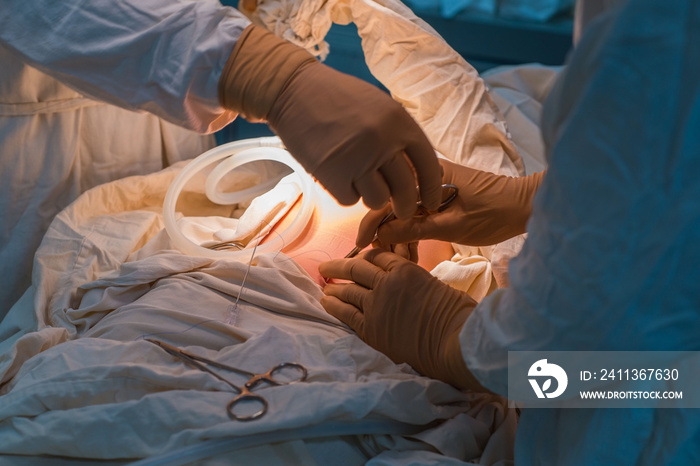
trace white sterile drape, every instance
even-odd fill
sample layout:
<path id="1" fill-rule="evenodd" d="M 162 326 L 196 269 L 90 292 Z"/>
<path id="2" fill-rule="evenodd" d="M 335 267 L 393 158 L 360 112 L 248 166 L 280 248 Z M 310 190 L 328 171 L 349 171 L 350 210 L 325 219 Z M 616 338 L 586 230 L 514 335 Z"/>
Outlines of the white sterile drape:
<path id="1" fill-rule="evenodd" d="M 0 454 L 45 455 L 98 459 L 146 457 L 210 439 L 259 434 L 328 423 L 381 419 L 416 425 L 439 423 L 410 438 L 379 435 L 281 443 L 239 452 L 225 460 L 230 464 L 251 464 L 276 458 L 274 464 L 296 464 L 304 458 L 334 457 L 333 464 L 410 464 L 417 459 L 440 464 L 496 464 L 511 457 L 515 415 L 500 396 L 465 394 L 446 384 L 417 375 L 406 365 L 398 366 L 367 345 L 320 306 L 321 289 L 297 263 L 283 253 L 258 255 L 249 271 L 246 262 L 189 256 L 175 252 L 163 227 L 161 204 L 178 168 L 172 168 L 152 175 L 126 178 L 91 189 L 55 218 L 37 254 L 36 290 L 17 303 L 0 327 Z M 269 402 L 269 413 L 255 422 L 230 421 L 225 407 L 235 393 L 227 385 L 176 360 L 144 338 L 155 338 L 229 365 L 261 372 L 281 361 L 298 361 L 309 369 L 308 381 L 291 386 L 257 389 Z M 201 199 L 193 192 L 184 192 L 179 209 L 186 215 L 201 211 Z M 222 371 L 223 376 L 241 384 L 242 379 Z"/>

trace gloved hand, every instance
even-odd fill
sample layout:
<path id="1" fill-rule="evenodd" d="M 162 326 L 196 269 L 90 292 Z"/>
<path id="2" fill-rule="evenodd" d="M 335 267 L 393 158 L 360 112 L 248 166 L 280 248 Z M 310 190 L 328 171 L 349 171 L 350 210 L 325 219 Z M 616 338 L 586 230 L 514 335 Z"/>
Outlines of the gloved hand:
<path id="1" fill-rule="evenodd" d="M 381 226 L 377 233 L 377 226 L 389 211 L 388 207 L 383 209 L 368 212 L 361 222 L 355 244 L 361 247 L 368 246 L 378 232 L 378 242 L 384 246 L 428 239 L 434 239 L 472 246 L 482 246 L 496 244 L 525 232 L 526 224 L 531 212 L 532 200 L 544 176 L 545 171 L 522 177 L 511 177 L 489 173 L 462 166 L 441 158 L 440 163 L 443 169 L 443 183 L 455 184 L 459 190 L 458 197 L 442 212 L 426 215 L 390 221 Z"/>
<path id="2" fill-rule="evenodd" d="M 397 218 L 407 218 L 413 214 L 417 198 L 416 185 L 420 188 L 421 200 L 430 208 L 437 208 L 440 200 L 440 167 L 430 143 L 418 125 L 401 106 L 385 93 L 369 83 L 334 70 L 320 63 L 304 50 L 258 27 L 248 26 L 238 41 L 222 75 L 219 85 L 220 101 L 224 107 L 238 112 L 251 120 L 266 120 L 282 140 L 289 151 L 307 170 L 318 179 L 341 204 L 350 205 L 362 198 L 368 207 L 377 209 L 382 207 L 391 199 Z"/>
<path id="3" fill-rule="evenodd" d="M 239 7 L 246 10 L 250 12 L 254 11 L 257 7 L 257 0 L 241 0 L 240 3 Z"/>
<path id="4" fill-rule="evenodd" d="M 441 282 L 419 266 L 390 252 L 379 249 L 373 249 L 362 253 L 353 259 L 338 259 L 320 264 L 319 270 L 324 277 L 349 280 L 355 283 L 326 285 L 321 303 L 326 311 L 353 328 L 362 339 L 376 349 L 384 353 L 397 363 L 406 362 L 420 373 L 449 383 L 457 387 L 486 391 L 470 373 L 463 360 L 459 339 L 460 330 L 477 303 L 470 296 Z"/>

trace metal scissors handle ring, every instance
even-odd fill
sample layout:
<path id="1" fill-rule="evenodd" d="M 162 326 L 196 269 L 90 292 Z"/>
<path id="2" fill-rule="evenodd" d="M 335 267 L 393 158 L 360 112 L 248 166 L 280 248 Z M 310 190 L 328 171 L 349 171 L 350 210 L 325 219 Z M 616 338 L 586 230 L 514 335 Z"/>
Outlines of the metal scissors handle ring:
<path id="1" fill-rule="evenodd" d="M 448 190 L 450 191 L 446 198 L 442 200 L 438 208 L 437 212 L 442 212 L 457 198 L 459 194 L 459 190 L 457 186 L 453 184 L 443 184 L 442 187 L 443 191 Z"/>
<path id="2" fill-rule="evenodd" d="M 264 382 L 275 386 L 288 385 L 307 380 L 308 372 L 304 365 L 294 362 L 283 362 L 278 364 L 263 374 L 253 374 L 245 384 L 248 389 L 252 389 L 260 383 Z M 288 380 L 280 378 L 280 372 L 286 368 L 293 368 L 298 374 Z"/>
<path id="3" fill-rule="evenodd" d="M 268 402 L 264 397 L 252 392 L 257 385 L 264 382 L 274 386 L 288 385 L 306 380 L 308 373 L 306 367 L 299 363 L 293 362 L 283 362 L 276 365 L 264 373 L 258 374 L 211 360 L 185 351 L 164 342 L 152 339 L 145 340 L 158 346 L 171 355 L 191 366 L 208 374 L 225 383 L 238 393 L 227 405 L 227 411 L 232 419 L 240 421 L 249 421 L 257 419 L 264 415 L 268 409 Z M 246 382 L 241 386 L 236 385 L 206 366 L 210 366 L 236 373 L 247 378 Z M 236 414 L 236 407 L 243 402 L 255 402 L 262 406 L 258 411 L 251 414 Z M 292 368 L 298 373 L 297 377 L 285 376 L 283 380 L 279 373 L 286 368 Z"/>
<path id="4" fill-rule="evenodd" d="M 227 405 L 227 412 L 232 419 L 239 421 L 250 421 L 255 420 L 263 416 L 268 410 L 268 401 L 263 397 L 250 391 L 246 384 L 245 386 L 240 388 L 240 393 L 233 398 Z M 236 406 L 245 402 L 255 402 L 261 405 L 261 408 L 256 412 L 246 415 L 236 413 Z"/>
<path id="5" fill-rule="evenodd" d="M 257 419 L 265 414 L 268 408 L 268 403 L 266 399 L 260 395 L 251 392 L 259 383 L 267 383 L 275 386 L 288 385 L 306 380 L 308 374 L 307 369 L 303 365 L 293 362 L 283 362 L 278 364 L 263 374 L 252 374 L 243 387 L 239 387 L 239 394 L 232 399 L 227 406 L 228 413 L 234 420 L 243 421 L 249 421 Z M 258 411 L 248 415 L 238 414 L 236 411 L 236 406 L 244 402 L 256 402 L 262 406 Z M 292 379 L 288 381 L 279 379 L 279 372 L 286 368 L 292 368 L 298 372 L 298 377 Z"/>

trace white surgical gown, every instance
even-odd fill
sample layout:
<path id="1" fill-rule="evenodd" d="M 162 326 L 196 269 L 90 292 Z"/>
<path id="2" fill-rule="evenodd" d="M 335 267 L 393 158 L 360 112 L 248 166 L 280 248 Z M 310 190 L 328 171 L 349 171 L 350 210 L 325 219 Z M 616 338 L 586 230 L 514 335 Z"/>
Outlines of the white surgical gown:
<path id="1" fill-rule="evenodd" d="M 700 350 L 700 290 L 697 270 L 700 258 L 700 6 L 696 0 L 630 0 L 592 23 L 546 103 L 542 128 L 549 155 L 549 172 L 536 198 L 528 227 L 529 235 L 520 255 L 510 263 L 510 288 L 499 290 L 485 299 L 468 319 L 461 334 L 463 354 L 468 366 L 483 385 L 501 394 L 507 394 L 507 351 Z M 694 409 L 524 409 L 516 440 L 516 464 L 614 464 L 683 465 L 700 463 L 700 413 Z"/>
<path id="2" fill-rule="evenodd" d="M 196 134 L 214 132 L 229 123 L 236 115 L 220 107 L 217 96 L 218 79 L 232 48 L 249 21 L 234 9 L 209 0 L 189 1 L 144 0 L 71 2 L 40 0 L 4 0 L 0 24 L 0 209 L 0 320 L 29 285 L 33 254 L 53 217 L 84 191 L 99 184 L 126 176 L 153 172 L 174 161 L 191 158 L 211 147 L 214 139 Z"/>

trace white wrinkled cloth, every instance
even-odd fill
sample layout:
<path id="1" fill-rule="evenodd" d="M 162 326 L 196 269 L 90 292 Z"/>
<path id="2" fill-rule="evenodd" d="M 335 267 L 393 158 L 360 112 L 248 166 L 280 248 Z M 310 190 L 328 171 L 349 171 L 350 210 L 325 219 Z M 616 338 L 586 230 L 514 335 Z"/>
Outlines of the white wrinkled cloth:
<path id="1" fill-rule="evenodd" d="M 0 26 L 0 219 L 0 320 L 30 284 L 33 255 L 53 217 L 88 188 L 126 176 L 152 173 L 175 161 L 192 158 L 212 147 L 214 138 L 198 136 L 167 121 L 198 131 L 214 131 L 231 121 L 235 115 L 220 108 L 217 98 L 218 77 L 240 33 L 249 21 L 235 10 L 211 1 L 93 1 L 81 3 L 15 0 L 4 2 Z"/>
<path id="2" fill-rule="evenodd" d="M 0 454 L 51 455 L 96 459 L 145 457 L 204 440 L 366 418 L 387 419 L 421 425 L 437 420 L 446 421 L 409 438 L 378 436 L 328 439 L 324 442 L 287 443 L 249 450 L 233 457 L 248 465 L 276 457 L 279 464 L 299 464 L 295 461 L 324 453 L 327 458 L 344 449 L 354 454 L 335 459 L 340 464 L 363 464 L 376 455 L 378 464 L 412 464 L 423 457 L 435 462 L 495 464 L 510 458 L 516 417 L 500 397 L 464 394 L 446 384 L 419 376 L 405 365 L 398 366 L 365 344 L 320 306 L 321 289 L 294 261 L 281 253 L 257 256 L 241 291 L 247 263 L 182 255 L 174 251 L 164 231 L 160 204 L 178 169 L 174 167 L 152 175 L 122 179 L 90 190 L 55 218 L 37 254 L 37 279 L 34 289 L 15 305 L 0 327 Z M 255 422 L 232 422 L 224 410 L 234 392 L 215 378 L 186 366 L 143 338 L 156 338 L 229 365 L 259 371 L 283 361 L 298 361 L 309 369 L 309 381 L 291 386 L 258 389 L 270 403 L 268 415 Z M 200 210 L 201 198 L 184 192 L 178 207 L 186 215 Z"/>
<path id="3" fill-rule="evenodd" d="M 543 136 L 550 161 L 548 173 L 537 195 L 525 245 L 510 266 L 510 288 L 496 291 L 479 304 L 466 322 L 461 337 L 464 360 L 482 384 L 499 393 L 507 393 L 507 352 L 519 350 L 698 351 L 700 289 L 697 278 L 697 265 L 700 261 L 700 52 L 700 4 L 695 1 L 630 0 L 592 23 L 551 93 L 544 110 Z M 516 462 L 523 464 L 697 464 L 700 438 L 699 410 L 569 409 L 524 410 L 516 439 Z"/>
<path id="4" fill-rule="evenodd" d="M 444 261 L 436 265 L 431 274 L 456 289 L 466 292 L 477 301 L 480 301 L 496 287 L 496 283 L 493 279 L 493 273 L 490 261 L 482 256 L 476 255 L 465 256 L 458 253 L 449 261 Z"/>
<path id="5" fill-rule="evenodd" d="M 506 122 L 513 142 L 523 160 L 526 175 L 546 170 L 547 162 L 540 127 L 543 106 L 561 68 L 536 64 L 525 65 L 503 66 L 494 68 L 482 73 L 482 77 L 489 88 L 489 94 L 498 107 Z"/>

